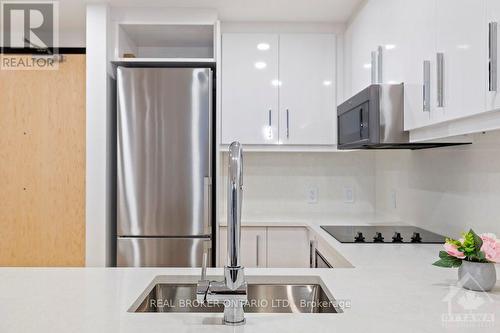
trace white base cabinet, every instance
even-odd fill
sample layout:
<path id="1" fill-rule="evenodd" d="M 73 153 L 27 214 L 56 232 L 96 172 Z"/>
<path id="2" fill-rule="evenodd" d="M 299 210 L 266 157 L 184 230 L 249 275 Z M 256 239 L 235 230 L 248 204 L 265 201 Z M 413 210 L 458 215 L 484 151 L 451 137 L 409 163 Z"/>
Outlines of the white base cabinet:
<path id="1" fill-rule="evenodd" d="M 267 247 L 267 261 L 268 267 L 285 268 L 308 268 L 310 265 L 309 238 L 309 233 L 306 228 L 290 227 L 269 227 L 267 235 L 268 246 Z"/>
<path id="2" fill-rule="evenodd" d="M 309 234 L 308 229 L 304 227 L 242 227 L 241 232 L 241 264 L 245 267 L 266 267 L 273 268 L 277 267 L 292 268 L 305 268 L 309 267 L 310 261 Z M 221 226 L 219 236 L 219 266 L 222 267 L 227 263 L 227 228 Z"/>
<path id="3" fill-rule="evenodd" d="M 242 227 L 241 234 L 241 264 L 245 267 L 267 267 L 267 227 Z M 219 236 L 219 266 L 222 267 L 226 265 L 227 261 L 227 228 L 221 226 Z"/>

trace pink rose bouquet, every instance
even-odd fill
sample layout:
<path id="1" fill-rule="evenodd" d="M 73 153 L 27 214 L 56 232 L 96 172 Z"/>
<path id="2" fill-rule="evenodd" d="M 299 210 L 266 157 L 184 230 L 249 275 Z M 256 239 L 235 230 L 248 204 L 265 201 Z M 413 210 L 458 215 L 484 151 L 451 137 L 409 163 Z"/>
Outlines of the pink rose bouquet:
<path id="1" fill-rule="evenodd" d="M 468 232 L 463 234 L 463 238 L 458 240 L 450 239 L 446 239 L 444 246 L 444 251 L 440 251 L 439 255 L 440 259 L 432 264 L 441 267 L 458 267 L 462 264 L 462 260 L 485 263 L 500 263 L 500 242 L 494 234 L 484 233 L 486 234 L 477 235 L 472 229 Z"/>

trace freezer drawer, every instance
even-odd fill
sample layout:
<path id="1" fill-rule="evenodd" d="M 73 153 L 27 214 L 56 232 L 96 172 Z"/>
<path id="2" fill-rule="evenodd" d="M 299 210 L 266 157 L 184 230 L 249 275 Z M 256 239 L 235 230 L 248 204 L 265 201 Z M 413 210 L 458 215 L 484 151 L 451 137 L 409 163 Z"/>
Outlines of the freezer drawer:
<path id="1" fill-rule="evenodd" d="M 117 267 L 201 267 L 204 249 L 206 248 L 208 252 L 208 265 L 210 266 L 211 254 L 210 256 L 211 244 L 211 238 L 143 238 L 137 237 L 131 238 L 119 237 L 117 241 Z"/>

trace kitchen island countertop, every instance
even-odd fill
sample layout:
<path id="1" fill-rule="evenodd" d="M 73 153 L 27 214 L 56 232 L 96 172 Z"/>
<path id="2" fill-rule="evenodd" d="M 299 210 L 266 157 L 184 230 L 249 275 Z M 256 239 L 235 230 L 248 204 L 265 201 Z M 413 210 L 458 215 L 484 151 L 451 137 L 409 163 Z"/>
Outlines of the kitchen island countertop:
<path id="1" fill-rule="evenodd" d="M 53 333 L 58 332 L 205 332 L 364 332 L 470 332 L 466 325 L 475 325 L 472 329 L 481 327 L 480 332 L 500 332 L 500 282 L 491 293 L 468 292 L 456 287 L 457 269 L 442 269 L 431 265 L 436 259 L 440 246 L 427 244 L 416 245 L 402 244 L 341 244 L 321 230 L 319 225 L 306 225 L 314 231 L 353 264 L 354 268 L 318 269 L 247 268 L 246 275 L 270 275 L 319 276 L 336 299 L 347 305 L 342 314 L 246 314 L 246 325 L 237 327 L 221 325 L 222 314 L 131 313 L 127 310 L 157 275 L 200 275 L 200 269 L 187 268 L 0 268 L 0 333 L 21 332 Z M 489 321 L 480 323 L 460 322 L 464 317 L 473 320 L 479 316 Z M 208 275 L 222 275 L 222 269 L 208 269 Z"/>

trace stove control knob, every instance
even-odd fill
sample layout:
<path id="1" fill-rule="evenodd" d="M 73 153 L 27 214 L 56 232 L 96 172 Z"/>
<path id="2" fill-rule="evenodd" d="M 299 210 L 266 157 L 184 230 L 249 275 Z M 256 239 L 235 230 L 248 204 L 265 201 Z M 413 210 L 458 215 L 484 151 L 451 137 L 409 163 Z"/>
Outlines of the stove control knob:
<path id="1" fill-rule="evenodd" d="M 403 241 L 403 239 L 400 232 L 395 232 L 393 237 L 392 238 L 392 242 L 395 243 L 402 243 Z"/>
<path id="2" fill-rule="evenodd" d="M 414 243 L 421 243 L 422 241 L 422 239 L 419 232 L 414 232 L 412 237 L 411 238 L 411 242 Z"/>
<path id="3" fill-rule="evenodd" d="M 354 241 L 357 242 L 365 242 L 365 238 L 362 233 L 363 232 L 357 232 L 357 236 L 355 236 Z"/>
<path id="4" fill-rule="evenodd" d="M 376 243 L 384 242 L 384 237 L 383 237 L 381 232 L 376 232 L 376 234 L 374 238 L 373 236 L 373 241 Z"/>

